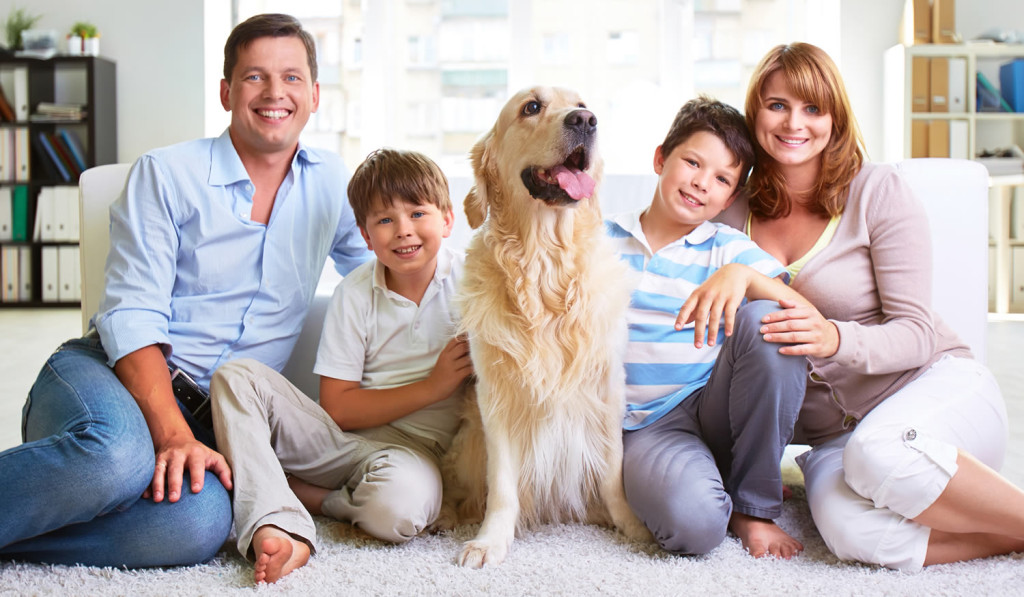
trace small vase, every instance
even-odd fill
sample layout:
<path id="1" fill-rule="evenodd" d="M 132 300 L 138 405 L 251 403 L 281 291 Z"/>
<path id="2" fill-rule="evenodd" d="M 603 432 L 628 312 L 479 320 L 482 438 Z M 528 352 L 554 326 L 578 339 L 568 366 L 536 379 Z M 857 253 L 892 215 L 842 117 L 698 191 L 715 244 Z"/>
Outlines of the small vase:
<path id="1" fill-rule="evenodd" d="M 99 56 L 100 50 L 100 37 L 91 37 L 83 39 L 83 54 L 89 56 Z"/>
<path id="2" fill-rule="evenodd" d="M 83 40 L 80 36 L 74 35 L 69 35 L 67 38 L 67 54 L 73 56 L 81 55 L 83 50 Z"/>

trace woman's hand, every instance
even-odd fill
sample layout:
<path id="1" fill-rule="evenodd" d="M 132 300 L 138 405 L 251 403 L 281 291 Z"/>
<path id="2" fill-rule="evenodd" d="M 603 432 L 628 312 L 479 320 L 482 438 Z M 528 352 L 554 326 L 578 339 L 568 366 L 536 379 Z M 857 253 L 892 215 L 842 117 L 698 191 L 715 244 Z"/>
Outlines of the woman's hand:
<path id="1" fill-rule="evenodd" d="M 763 325 L 760 330 L 766 342 L 790 344 L 779 348 L 779 353 L 789 355 L 803 355 L 824 358 L 830 357 L 837 352 L 840 342 L 839 332 L 835 324 L 824 318 L 818 310 L 811 305 L 783 299 L 779 301 L 784 309 L 767 315 L 762 320 Z"/>
<path id="2" fill-rule="evenodd" d="M 736 312 L 746 295 L 751 282 L 751 276 L 757 274 L 755 270 L 740 264 L 727 264 L 718 270 L 692 292 L 681 308 L 675 323 L 675 330 L 681 330 L 686 323 L 694 322 L 694 347 L 702 348 L 706 332 L 708 346 L 714 346 L 718 333 L 719 326 L 724 322 L 724 332 L 727 337 L 732 334 Z"/>

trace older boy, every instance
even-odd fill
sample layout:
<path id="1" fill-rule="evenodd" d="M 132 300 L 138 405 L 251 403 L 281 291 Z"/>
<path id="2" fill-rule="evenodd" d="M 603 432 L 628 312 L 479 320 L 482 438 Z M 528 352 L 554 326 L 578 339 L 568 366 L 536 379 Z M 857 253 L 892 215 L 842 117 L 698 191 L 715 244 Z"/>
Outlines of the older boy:
<path id="1" fill-rule="evenodd" d="M 224 454 L 235 473 L 234 509 L 239 551 L 255 560 L 255 581 L 273 582 L 306 563 L 315 544 L 315 530 L 310 512 L 349 522 L 381 540 L 403 542 L 415 536 L 438 516 L 442 493 L 439 461 L 457 427 L 457 388 L 473 372 L 465 339 L 453 338 L 454 316 L 449 306 L 461 271 L 461 258 L 441 244 L 449 236 L 454 220 L 445 177 L 436 164 L 418 153 L 384 149 L 370 154 L 353 175 L 347 190 L 359 229 L 376 259 L 356 269 L 337 286 L 328 311 L 314 371 L 321 375 L 319 406 L 271 369 L 251 360 L 231 362 L 217 371 L 211 384 L 215 431 Z"/>
<path id="2" fill-rule="evenodd" d="M 807 302 L 775 277 L 785 274 L 781 265 L 737 230 L 709 222 L 734 200 L 755 158 L 743 116 L 727 105 L 703 97 L 686 103 L 676 116 L 664 141 L 654 152 L 654 169 L 660 178 L 651 204 L 637 211 L 610 217 L 608 228 L 623 258 L 642 275 L 628 312 L 629 340 L 626 356 L 628 405 L 624 426 L 624 481 L 628 502 L 665 550 L 683 554 L 704 554 L 720 544 L 730 527 L 754 556 L 770 553 L 789 558 L 803 547 L 770 520 L 781 514 L 782 490 L 780 461 L 801 405 L 806 371 L 805 359 L 783 355 L 759 337 L 760 317 L 779 308 L 778 299 Z M 743 284 L 747 299 L 770 299 L 738 306 L 719 304 L 716 284 Z M 719 334 L 719 318 L 725 312 L 724 330 Z"/>

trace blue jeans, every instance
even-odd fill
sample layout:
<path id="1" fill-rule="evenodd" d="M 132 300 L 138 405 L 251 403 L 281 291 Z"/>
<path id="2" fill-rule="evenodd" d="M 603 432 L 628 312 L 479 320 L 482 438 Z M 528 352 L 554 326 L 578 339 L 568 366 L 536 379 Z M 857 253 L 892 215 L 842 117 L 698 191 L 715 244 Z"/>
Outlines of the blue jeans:
<path id="1" fill-rule="evenodd" d="M 187 489 L 190 481 L 186 472 L 181 499 L 175 503 L 140 498 L 153 478 L 155 462 L 153 443 L 142 412 L 106 362 L 106 355 L 97 337 L 66 341 L 47 361 L 31 389 L 23 411 L 22 428 L 23 444 L 0 453 L 0 559 L 61 564 L 78 564 L 132 568 L 197 564 L 211 559 L 225 542 L 231 527 L 231 498 L 217 477 L 207 471 L 203 490 L 196 495 Z M 212 446 L 212 433 L 196 437 Z M 187 414 L 190 425 L 197 427 Z"/>
<path id="2" fill-rule="evenodd" d="M 764 342 L 759 331 L 762 316 L 782 308 L 775 301 L 752 301 L 738 310 L 733 333 L 723 344 L 707 384 L 651 425 L 624 433 L 623 479 L 627 501 L 665 550 L 681 554 L 705 554 L 724 541 L 732 511 L 770 520 L 782 514 L 782 482 L 780 465 L 784 449 L 792 438 L 794 426 L 803 402 L 808 367 L 805 357 L 778 354 L 779 344 Z"/>

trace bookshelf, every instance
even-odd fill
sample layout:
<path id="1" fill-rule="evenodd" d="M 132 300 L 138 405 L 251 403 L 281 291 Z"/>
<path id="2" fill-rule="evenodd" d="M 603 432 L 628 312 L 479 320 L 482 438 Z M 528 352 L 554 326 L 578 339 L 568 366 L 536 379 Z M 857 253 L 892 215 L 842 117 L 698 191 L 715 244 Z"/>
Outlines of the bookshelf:
<path id="1" fill-rule="evenodd" d="M 44 60 L 25 58 L 0 58 L 0 87 L 15 113 L 13 118 L 0 121 L 0 233 L 9 208 L 11 216 L 6 222 L 11 229 L 0 236 L 0 276 L 3 282 L 0 308 L 74 307 L 80 305 L 81 295 L 79 269 L 77 179 L 82 169 L 117 162 L 116 83 L 116 64 L 108 59 L 90 56 L 57 56 Z M 82 114 L 47 115 L 47 106 L 81 105 Z M 13 277 L 18 279 L 16 293 L 10 287 Z"/>
<path id="2" fill-rule="evenodd" d="M 1000 85 L 999 70 L 1001 65 L 1024 57 L 1024 44 L 964 43 L 960 44 L 922 44 L 909 46 L 897 45 L 886 51 L 884 58 L 884 107 L 883 112 L 885 161 L 896 161 L 913 157 L 959 157 L 976 160 L 984 152 L 1016 146 L 1024 149 L 1024 112 L 981 111 L 977 82 L 980 74 L 997 89 Z M 996 313 L 1024 312 L 1024 171 L 1007 159 L 1007 171 L 990 166 L 990 261 L 989 265 L 990 311 Z M 954 69 L 940 69 L 947 77 L 944 88 L 934 89 L 935 78 L 930 69 L 936 58 L 947 63 L 956 60 L 962 65 L 962 76 Z M 928 137 L 935 129 L 949 136 L 949 140 L 943 139 L 937 150 Z M 921 72 L 913 67 L 929 64 L 929 72 L 922 90 Z M 962 94 L 962 112 L 953 108 L 949 98 Z M 944 90 L 946 98 L 945 106 L 928 101 L 936 94 L 942 95 Z"/>

